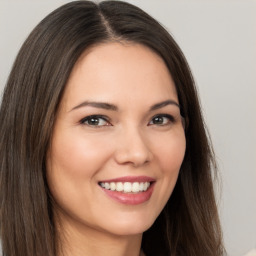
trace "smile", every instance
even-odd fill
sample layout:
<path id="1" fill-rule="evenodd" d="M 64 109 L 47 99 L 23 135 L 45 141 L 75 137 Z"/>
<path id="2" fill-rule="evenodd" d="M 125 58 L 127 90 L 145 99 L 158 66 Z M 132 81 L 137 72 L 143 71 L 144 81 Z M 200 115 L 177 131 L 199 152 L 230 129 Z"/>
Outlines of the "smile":
<path id="1" fill-rule="evenodd" d="M 136 205 L 144 203 L 150 199 L 153 192 L 154 187 L 156 180 L 152 178 L 145 176 L 129 176 L 123 177 L 110 180 L 100 181 L 98 184 L 108 197 L 117 202 L 128 205 Z"/>
<path id="2" fill-rule="evenodd" d="M 103 188 L 108 189 L 106 190 L 116 191 L 124 193 L 137 193 L 145 191 L 147 191 L 150 186 L 150 182 L 123 182 L 125 183 L 119 182 L 109 182 L 111 183 L 105 182 L 101 182 L 99 185 Z"/>

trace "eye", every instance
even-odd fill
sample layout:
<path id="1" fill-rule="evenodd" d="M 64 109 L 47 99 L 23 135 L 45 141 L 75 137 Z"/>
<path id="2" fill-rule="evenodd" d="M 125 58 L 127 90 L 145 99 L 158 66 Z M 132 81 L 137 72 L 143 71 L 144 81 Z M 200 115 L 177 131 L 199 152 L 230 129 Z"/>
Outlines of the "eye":
<path id="1" fill-rule="evenodd" d="M 97 127 L 105 126 L 109 126 L 111 125 L 107 118 L 103 116 L 99 115 L 93 115 L 86 117 L 81 120 L 80 123 L 85 125 L 92 126 L 96 126 L 94 127 L 99 126 Z"/>
<path id="2" fill-rule="evenodd" d="M 169 125 L 169 124 L 174 122 L 175 121 L 173 117 L 173 116 L 166 114 L 159 114 L 155 116 L 154 116 L 151 121 L 150 121 L 148 125 L 157 125 L 162 126 Z"/>

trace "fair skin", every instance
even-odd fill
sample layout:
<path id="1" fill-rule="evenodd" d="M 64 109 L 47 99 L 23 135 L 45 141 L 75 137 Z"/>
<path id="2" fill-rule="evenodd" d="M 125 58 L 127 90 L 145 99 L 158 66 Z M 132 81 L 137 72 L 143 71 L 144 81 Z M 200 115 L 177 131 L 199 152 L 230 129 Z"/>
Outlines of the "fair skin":
<path id="1" fill-rule="evenodd" d="M 113 42 L 98 45 L 83 54 L 75 65 L 65 89 L 55 124 L 47 160 L 47 177 L 50 190 L 56 202 L 55 213 L 61 225 L 59 226 L 64 256 L 85 256 L 90 255 L 103 256 L 136 256 L 143 255 L 140 249 L 143 232 L 151 226 L 164 207 L 170 196 L 176 183 L 180 167 L 184 157 L 186 144 L 177 94 L 170 74 L 163 60 L 156 54 L 146 47 L 138 44 Z M 135 189 L 141 186 L 139 191 L 122 190 L 113 192 L 107 187 L 112 182 L 115 190 L 118 182 L 123 185 L 125 181 Z"/>

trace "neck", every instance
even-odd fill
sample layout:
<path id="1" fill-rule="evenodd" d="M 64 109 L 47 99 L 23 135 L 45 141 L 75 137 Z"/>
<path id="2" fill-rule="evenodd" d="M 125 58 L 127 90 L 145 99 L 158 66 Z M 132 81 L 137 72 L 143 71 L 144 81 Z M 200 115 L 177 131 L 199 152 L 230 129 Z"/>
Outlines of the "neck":
<path id="1" fill-rule="evenodd" d="M 141 246 L 142 234 L 128 235 L 117 235 L 111 234 L 105 231 L 101 230 L 94 229 L 87 226 L 86 227 L 82 226 L 76 227 L 70 223 L 66 223 L 64 228 L 63 224 L 59 230 L 59 240 L 60 248 L 58 256 L 89 256 L 93 255 L 98 256 L 141 256 L 145 255 L 140 250 Z"/>

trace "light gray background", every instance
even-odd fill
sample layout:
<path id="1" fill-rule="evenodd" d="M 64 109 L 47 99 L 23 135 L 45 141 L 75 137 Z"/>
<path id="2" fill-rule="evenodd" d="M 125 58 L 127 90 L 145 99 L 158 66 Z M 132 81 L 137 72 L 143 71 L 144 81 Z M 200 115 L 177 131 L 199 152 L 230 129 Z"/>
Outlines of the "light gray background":
<path id="1" fill-rule="evenodd" d="M 136 0 L 128 2 L 136 4 L 159 20 L 169 30 L 183 50 L 189 62 L 195 77 L 200 94 L 204 114 L 211 134 L 217 157 L 222 178 L 222 193 L 219 202 L 219 206 L 224 233 L 225 245 L 230 256 L 240 256 L 256 246 L 256 114 L 256 2 L 252 0 L 158 0 Z M 19 48 L 30 31 L 44 16 L 60 5 L 70 1 L 52 0 L 43 1 L 9 0 L 0 0 L 0 90 L 2 91 L 12 64 Z"/>

